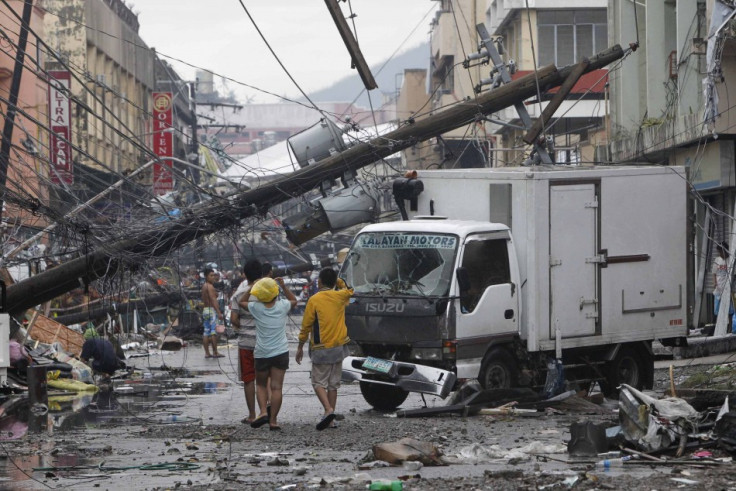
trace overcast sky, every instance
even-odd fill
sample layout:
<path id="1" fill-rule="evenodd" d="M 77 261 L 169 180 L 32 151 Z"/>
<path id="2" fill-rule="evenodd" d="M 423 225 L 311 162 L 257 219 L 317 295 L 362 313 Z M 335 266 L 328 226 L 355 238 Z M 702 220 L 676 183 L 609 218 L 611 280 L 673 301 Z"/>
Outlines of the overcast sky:
<path id="1" fill-rule="evenodd" d="M 168 55 L 243 83 L 290 98 L 301 97 L 300 92 L 269 51 L 238 0 L 131 0 L 133 10 L 139 14 L 140 34 L 144 41 L 163 55 Z M 243 0 L 254 21 L 283 64 L 300 87 L 307 93 L 329 86 L 335 81 L 356 72 L 350 68 L 350 58 L 323 0 Z M 382 62 L 401 46 L 400 52 L 429 40 L 429 24 L 439 2 L 431 0 L 351 0 L 358 40 L 367 63 L 372 66 Z M 275 102 L 275 98 L 228 81 L 228 88 L 234 90 L 239 97 L 254 97 L 252 102 Z M 196 70 L 165 57 L 185 80 L 194 79 Z M 340 2 L 343 12 L 347 12 L 349 3 Z"/>

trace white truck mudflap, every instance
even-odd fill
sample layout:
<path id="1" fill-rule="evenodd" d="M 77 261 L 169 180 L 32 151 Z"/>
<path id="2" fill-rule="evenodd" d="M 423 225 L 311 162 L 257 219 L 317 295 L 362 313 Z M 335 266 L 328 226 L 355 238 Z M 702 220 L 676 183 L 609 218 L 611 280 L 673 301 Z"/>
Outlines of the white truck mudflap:
<path id="1" fill-rule="evenodd" d="M 452 390 L 456 381 L 456 375 L 449 371 L 427 366 L 397 361 L 390 361 L 395 366 L 391 371 L 395 376 L 384 375 L 374 371 L 364 369 L 362 364 L 366 361 L 366 357 L 355 357 L 351 356 L 344 358 L 342 366 L 342 382 L 365 382 L 386 385 L 396 386 L 408 392 L 417 392 L 435 395 L 445 398 Z"/>

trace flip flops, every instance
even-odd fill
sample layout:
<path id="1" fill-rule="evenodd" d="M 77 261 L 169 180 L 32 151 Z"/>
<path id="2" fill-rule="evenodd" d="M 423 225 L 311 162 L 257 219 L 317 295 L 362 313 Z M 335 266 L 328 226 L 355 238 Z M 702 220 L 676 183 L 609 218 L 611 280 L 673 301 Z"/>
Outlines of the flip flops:
<path id="1" fill-rule="evenodd" d="M 272 431 L 280 431 L 283 429 L 278 425 L 272 425 L 268 428 Z"/>
<path id="2" fill-rule="evenodd" d="M 205 359 L 213 358 L 213 356 L 211 355 L 205 355 Z"/>
<path id="3" fill-rule="evenodd" d="M 269 422 L 269 417 L 268 415 L 264 415 L 259 417 L 250 423 L 251 428 L 259 428 Z"/>
<path id="4" fill-rule="evenodd" d="M 316 428 L 319 432 L 327 428 L 333 422 L 335 418 L 335 414 L 334 413 L 330 413 L 326 415 L 317 423 Z"/>
<path id="5" fill-rule="evenodd" d="M 214 358 L 223 358 L 226 356 L 222 354 L 217 354 L 212 356 Z"/>

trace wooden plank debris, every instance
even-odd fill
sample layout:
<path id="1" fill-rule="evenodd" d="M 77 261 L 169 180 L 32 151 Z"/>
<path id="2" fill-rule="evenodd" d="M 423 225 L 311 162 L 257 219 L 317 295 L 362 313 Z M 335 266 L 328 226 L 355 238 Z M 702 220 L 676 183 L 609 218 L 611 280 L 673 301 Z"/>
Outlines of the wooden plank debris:
<path id="1" fill-rule="evenodd" d="M 36 317 L 35 322 L 27 333 L 30 338 L 43 343 L 52 344 L 58 341 L 67 353 L 78 356 L 81 354 L 82 346 L 85 340 L 83 335 L 73 330 L 58 322 L 39 313 Z"/>

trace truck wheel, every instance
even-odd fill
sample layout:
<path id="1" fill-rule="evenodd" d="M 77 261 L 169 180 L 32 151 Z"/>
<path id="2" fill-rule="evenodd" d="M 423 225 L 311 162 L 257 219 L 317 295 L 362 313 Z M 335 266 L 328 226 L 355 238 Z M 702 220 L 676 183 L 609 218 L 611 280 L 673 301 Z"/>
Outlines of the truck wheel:
<path id="1" fill-rule="evenodd" d="M 496 348 L 486 354 L 481 365 L 479 376 L 479 382 L 484 389 L 506 388 L 510 388 L 518 386 L 518 380 L 519 372 L 516 364 L 513 358 L 508 351 L 502 348 Z"/>
<path id="2" fill-rule="evenodd" d="M 392 411 L 401 405 L 407 398 L 409 393 L 401 388 L 394 386 L 364 382 L 360 382 L 360 389 L 365 401 L 369 403 L 374 409 L 381 411 Z"/>
<path id="3" fill-rule="evenodd" d="M 632 345 L 622 345 L 614 359 L 606 365 L 605 372 L 605 381 L 601 381 L 601 390 L 605 396 L 614 397 L 618 397 L 618 387 L 622 384 L 626 384 L 639 390 L 647 389 L 651 389 L 653 385 L 653 357 L 644 347 Z"/>

